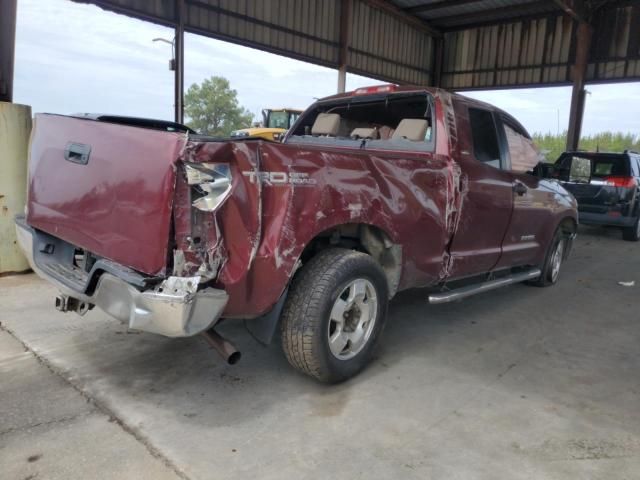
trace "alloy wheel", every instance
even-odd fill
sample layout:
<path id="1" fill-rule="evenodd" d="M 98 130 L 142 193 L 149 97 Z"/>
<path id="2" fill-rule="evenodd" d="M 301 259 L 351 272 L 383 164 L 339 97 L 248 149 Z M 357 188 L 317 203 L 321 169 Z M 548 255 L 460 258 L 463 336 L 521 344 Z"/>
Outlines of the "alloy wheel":
<path id="1" fill-rule="evenodd" d="M 376 291 L 373 285 L 369 280 L 358 278 L 347 284 L 335 301 L 331 311 L 328 326 L 328 341 L 331 353 L 339 360 L 348 360 L 358 354 L 366 345 L 371 336 L 377 319 L 378 303 Z"/>

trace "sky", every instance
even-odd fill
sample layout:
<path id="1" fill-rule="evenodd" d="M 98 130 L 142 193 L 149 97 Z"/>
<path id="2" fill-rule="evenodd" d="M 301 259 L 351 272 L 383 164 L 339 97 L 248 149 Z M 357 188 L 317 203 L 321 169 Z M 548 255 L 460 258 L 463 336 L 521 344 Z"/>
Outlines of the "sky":
<path id="1" fill-rule="evenodd" d="M 152 39 L 160 37 L 171 40 L 173 33 L 171 29 L 102 10 L 95 6 L 75 3 L 68 0 L 18 0 L 18 10 L 14 89 L 14 102 L 31 105 L 34 111 L 66 114 L 82 112 L 106 113 L 173 120 L 173 72 L 168 70 L 171 46 Z M 214 75 L 225 76 L 238 94 L 239 103 L 256 115 L 265 107 L 295 107 L 303 109 L 319 98 L 336 93 L 338 71 L 202 36 L 187 34 L 185 40 L 185 87 Z M 567 127 L 571 92 L 570 86 L 545 88 L 470 92 L 462 93 L 498 106 L 516 117 L 530 133 L 563 131 Z M 583 128 L 586 135 L 609 130 L 640 134 L 640 83 L 589 86 Z M 347 90 L 382 83 L 365 77 L 349 74 L 347 78 Z"/>

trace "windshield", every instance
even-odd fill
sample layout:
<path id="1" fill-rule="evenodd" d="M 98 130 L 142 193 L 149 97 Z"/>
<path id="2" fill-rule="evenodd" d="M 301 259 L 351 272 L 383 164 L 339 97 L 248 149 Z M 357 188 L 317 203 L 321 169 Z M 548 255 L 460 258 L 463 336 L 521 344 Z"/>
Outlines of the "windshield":
<path id="1" fill-rule="evenodd" d="M 285 111 L 271 111 L 268 118 L 268 122 L 267 127 L 270 128 L 274 128 L 289 129 L 289 119 L 290 113 Z"/>

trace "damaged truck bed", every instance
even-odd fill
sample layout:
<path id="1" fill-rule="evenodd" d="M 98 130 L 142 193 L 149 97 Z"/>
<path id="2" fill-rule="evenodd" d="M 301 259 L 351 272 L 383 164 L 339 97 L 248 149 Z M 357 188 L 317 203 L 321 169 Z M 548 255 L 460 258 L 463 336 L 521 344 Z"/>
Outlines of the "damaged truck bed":
<path id="1" fill-rule="evenodd" d="M 534 175 L 538 156 L 525 129 L 512 117 L 488 105 L 439 90 L 386 86 L 358 90 L 318 101 L 303 114 L 280 144 L 254 139 L 230 140 L 203 136 L 153 123 L 153 128 L 91 118 L 37 115 L 31 146 L 29 195 L 26 216 L 16 219 L 19 239 L 35 271 L 60 287 L 57 308 L 84 313 L 95 305 L 136 329 L 172 336 L 203 334 L 232 362 L 239 357 L 231 345 L 215 333 L 214 326 L 223 319 L 243 318 L 256 337 L 267 343 L 279 326 L 286 356 L 294 367 L 323 381 L 340 381 L 364 368 L 385 322 L 388 301 L 400 289 L 428 286 L 432 303 L 448 301 L 523 279 L 542 286 L 555 283 L 576 229 L 576 201 L 557 182 Z"/>

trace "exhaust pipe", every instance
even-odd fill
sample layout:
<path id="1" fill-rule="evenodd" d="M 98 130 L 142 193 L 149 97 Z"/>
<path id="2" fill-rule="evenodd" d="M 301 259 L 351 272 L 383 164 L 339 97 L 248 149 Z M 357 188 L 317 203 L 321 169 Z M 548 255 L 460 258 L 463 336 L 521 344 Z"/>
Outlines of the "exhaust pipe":
<path id="1" fill-rule="evenodd" d="M 60 311 L 63 312 L 67 312 L 68 310 L 68 303 L 69 297 L 65 295 L 57 295 L 55 299 L 55 308 Z"/>
<path id="2" fill-rule="evenodd" d="M 223 358 L 229 365 L 234 365 L 241 359 L 241 353 L 236 348 L 236 347 L 223 337 L 212 328 L 202 333 L 207 341 Z"/>
<path id="3" fill-rule="evenodd" d="M 86 302 L 80 300 L 76 298 L 65 295 L 58 295 L 55 299 L 55 308 L 60 311 L 63 312 L 73 311 L 74 312 L 81 316 L 85 315 L 92 307 L 93 305 Z"/>

